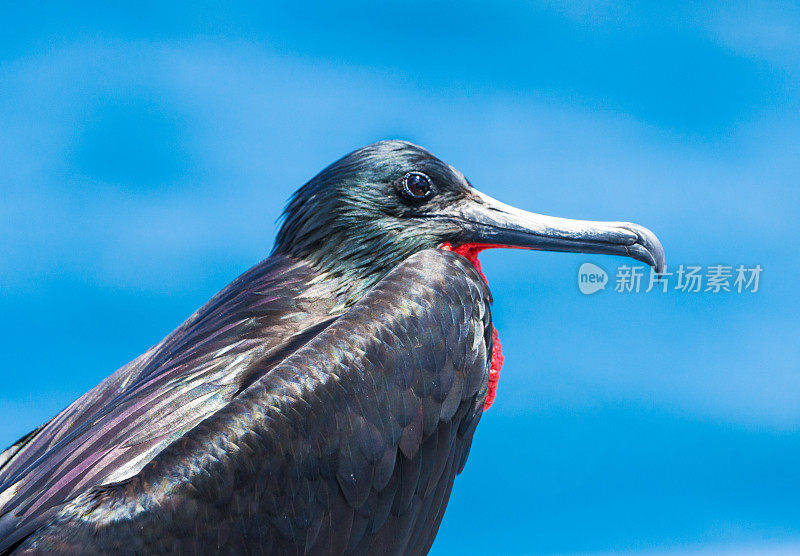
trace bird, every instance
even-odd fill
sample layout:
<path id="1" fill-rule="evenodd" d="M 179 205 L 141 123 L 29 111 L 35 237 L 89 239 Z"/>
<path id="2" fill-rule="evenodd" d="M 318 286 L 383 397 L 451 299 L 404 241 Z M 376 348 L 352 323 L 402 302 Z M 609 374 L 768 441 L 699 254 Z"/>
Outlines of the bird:
<path id="1" fill-rule="evenodd" d="M 653 232 L 634 223 L 573 220 L 527 212 L 502 203 L 477 190 L 464 175 L 423 148 L 405 141 L 387 140 L 355 150 L 325 168 L 290 196 L 270 255 L 230 283 L 163 340 L 109 376 L 46 423 L 0 453 L 0 554 L 79 553 L 83 554 L 218 553 L 279 554 L 426 554 L 434 541 L 457 475 L 464 469 L 477 425 L 495 398 L 503 356 L 491 315 L 492 297 L 477 255 L 490 247 L 622 255 L 664 271 L 664 250 Z"/>

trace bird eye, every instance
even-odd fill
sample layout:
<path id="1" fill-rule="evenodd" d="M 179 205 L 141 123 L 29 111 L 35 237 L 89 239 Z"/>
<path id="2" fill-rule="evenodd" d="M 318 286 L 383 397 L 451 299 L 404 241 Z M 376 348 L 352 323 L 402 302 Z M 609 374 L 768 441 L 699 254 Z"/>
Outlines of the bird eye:
<path id="1" fill-rule="evenodd" d="M 402 183 L 404 193 L 412 199 L 417 201 L 426 199 L 431 196 L 433 189 L 430 178 L 424 174 L 419 172 L 410 172 L 404 176 Z"/>

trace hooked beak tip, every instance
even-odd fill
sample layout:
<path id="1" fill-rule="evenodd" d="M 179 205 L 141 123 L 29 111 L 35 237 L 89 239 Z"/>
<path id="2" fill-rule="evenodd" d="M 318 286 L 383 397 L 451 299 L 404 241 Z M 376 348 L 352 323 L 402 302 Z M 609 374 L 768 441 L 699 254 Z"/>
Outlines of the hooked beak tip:
<path id="1" fill-rule="evenodd" d="M 638 224 L 625 222 L 619 224 L 619 227 L 633 232 L 638 238 L 636 242 L 627 248 L 628 253 L 631 258 L 645 263 L 652 267 L 657 274 L 663 273 L 666 267 L 664 250 L 660 242 L 653 232 L 646 228 Z"/>

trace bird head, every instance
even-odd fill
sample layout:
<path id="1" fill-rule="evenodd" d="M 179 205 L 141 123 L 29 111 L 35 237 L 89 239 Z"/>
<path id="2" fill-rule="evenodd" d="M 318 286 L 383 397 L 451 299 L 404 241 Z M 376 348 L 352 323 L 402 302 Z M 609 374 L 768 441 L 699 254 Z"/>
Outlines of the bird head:
<path id="1" fill-rule="evenodd" d="M 295 192 L 284 211 L 282 224 L 275 243 L 274 253 L 288 255 L 309 261 L 320 270 L 340 277 L 355 297 L 372 286 L 400 262 L 421 250 L 449 246 L 476 262 L 477 252 L 488 247 L 505 247 L 540 250 L 622 255 L 647 263 L 660 273 L 664 267 L 664 252 L 656 236 L 644 227 L 627 222 L 601 222 L 565 219 L 527 212 L 502 203 L 475 189 L 463 174 L 419 146 L 403 141 L 382 141 L 352 152 L 330 165 Z"/>

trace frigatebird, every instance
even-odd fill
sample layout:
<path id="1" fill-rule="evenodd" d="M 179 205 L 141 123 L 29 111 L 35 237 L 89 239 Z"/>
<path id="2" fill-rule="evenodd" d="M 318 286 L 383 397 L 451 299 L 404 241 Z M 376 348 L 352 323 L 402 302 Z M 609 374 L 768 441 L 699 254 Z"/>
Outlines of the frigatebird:
<path id="1" fill-rule="evenodd" d="M 287 206 L 271 255 L 232 282 L 162 341 L 100 383 L 49 421 L 0 454 L 0 553 L 152 553 L 423 554 L 430 548 L 446 507 L 455 477 L 463 469 L 477 424 L 493 399 L 502 357 L 490 313 L 491 295 L 476 256 L 483 248 L 498 247 L 624 255 L 662 270 L 665 258 L 659 242 L 651 231 L 632 223 L 577 221 L 530 213 L 505 205 L 476 190 L 461 173 L 420 147 L 404 141 L 383 141 L 354 151 L 324 169 L 294 194 Z"/>

